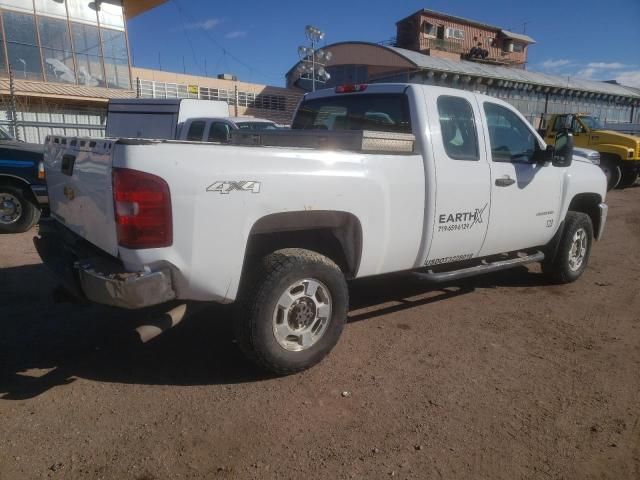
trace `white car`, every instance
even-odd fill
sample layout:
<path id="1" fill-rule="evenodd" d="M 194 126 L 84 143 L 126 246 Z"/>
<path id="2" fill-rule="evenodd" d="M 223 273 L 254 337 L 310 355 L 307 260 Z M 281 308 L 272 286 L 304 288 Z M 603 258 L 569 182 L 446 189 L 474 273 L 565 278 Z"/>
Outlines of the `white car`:
<path id="1" fill-rule="evenodd" d="M 260 132 L 246 141 L 254 146 L 134 139 L 83 139 L 52 136 L 47 141 L 45 159 L 53 223 L 43 226 L 35 243 L 44 261 L 58 271 L 68 288 L 90 301 L 127 308 L 138 308 L 175 300 L 240 304 L 235 329 L 239 346 L 264 369 L 283 374 L 306 369 L 321 360 L 336 344 L 347 318 L 349 279 L 413 270 L 428 282 L 453 282 L 461 278 L 539 261 L 552 282 L 573 282 L 585 271 L 594 239 L 600 239 L 606 222 L 606 180 L 601 170 L 590 161 L 573 161 L 572 137 L 561 133 L 554 147 L 549 147 L 520 113 L 502 100 L 466 91 L 410 84 L 352 85 L 308 94 L 301 100 L 290 131 Z"/>

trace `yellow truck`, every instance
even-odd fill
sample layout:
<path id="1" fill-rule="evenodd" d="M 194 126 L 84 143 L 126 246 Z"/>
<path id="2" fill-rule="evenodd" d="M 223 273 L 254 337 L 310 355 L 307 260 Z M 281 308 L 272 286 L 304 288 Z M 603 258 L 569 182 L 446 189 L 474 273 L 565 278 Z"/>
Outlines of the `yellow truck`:
<path id="1" fill-rule="evenodd" d="M 606 130 L 598 118 L 587 114 L 555 114 L 548 117 L 542 133 L 547 144 L 554 144 L 556 135 L 560 131 L 566 129 L 573 133 L 575 146 L 599 151 L 601 157 L 600 165 L 606 176 L 609 190 L 616 188 L 625 188 L 633 185 L 640 175 L 640 137 Z"/>

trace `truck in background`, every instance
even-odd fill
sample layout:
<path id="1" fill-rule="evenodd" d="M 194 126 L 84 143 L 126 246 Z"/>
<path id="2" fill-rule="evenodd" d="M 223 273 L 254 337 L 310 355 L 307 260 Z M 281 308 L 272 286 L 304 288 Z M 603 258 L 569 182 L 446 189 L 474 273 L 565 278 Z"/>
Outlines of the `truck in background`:
<path id="1" fill-rule="evenodd" d="M 32 144 L 19 141 L 8 134 L 4 129 L 0 128 L 0 233 L 19 233 L 27 231 L 37 223 L 43 211 L 47 208 L 48 200 L 43 159 L 44 145 Z"/>
<path id="2" fill-rule="evenodd" d="M 609 130 L 596 117 L 585 114 L 552 114 L 546 120 L 546 126 L 542 129 L 541 133 L 547 143 L 551 144 L 555 143 L 555 137 L 560 130 L 567 129 L 573 134 L 574 141 L 576 146 L 595 150 L 600 153 L 600 165 L 607 178 L 608 191 L 616 187 L 625 188 L 634 185 L 640 176 L 640 137 Z"/>
<path id="3" fill-rule="evenodd" d="M 106 138 L 144 138 L 173 140 L 179 138 L 184 123 L 189 119 L 200 117 L 229 117 L 229 105 L 223 101 L 216 101 L 192 99 L 179 99 L 113 99 L 109 101 L 107 113 Z"/>

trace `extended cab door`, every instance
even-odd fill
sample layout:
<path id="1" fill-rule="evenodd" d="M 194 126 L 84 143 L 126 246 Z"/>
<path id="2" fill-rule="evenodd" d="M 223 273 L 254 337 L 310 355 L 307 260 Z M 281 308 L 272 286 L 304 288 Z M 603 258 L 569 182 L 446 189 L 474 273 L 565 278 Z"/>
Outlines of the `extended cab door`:
<path id="1" fill-rule="evenodd" d="M 487 235 L 480 256 L 484 256 L 544 245 L 548 243 L 557 229 L 562 189 L 562 169 L 537 161 L 543 148 L 530 124 L 511 107 L 489 100 L 480 100 L 485 114 L 485 137 L 489 139 L 486 151 L 490 158 L 491 178 L 491 209 Z"/>
<path id="2" fill-rule="evenodd" d="M 483 135 L 479 134 L 481 130 L 480 113 L 473 94 L 461 91 L 453 93 L 450 91 L 438 89 L 425 89 L 433 158 L 435 169 L 435 210 L 432 239 L 424 264 L 430 266 L 470 259 L 478 255 L 486 233 L 490 204 L 490 175 Z"/>

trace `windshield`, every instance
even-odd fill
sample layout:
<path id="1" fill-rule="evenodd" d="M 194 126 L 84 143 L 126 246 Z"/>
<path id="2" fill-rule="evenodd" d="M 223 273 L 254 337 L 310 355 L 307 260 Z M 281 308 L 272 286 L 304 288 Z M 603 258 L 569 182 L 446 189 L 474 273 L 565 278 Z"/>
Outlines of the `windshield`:
<path id="1" fill-rule="evenodd" d="M 604 127 L 600 120 L 598 118 L 591 116 L 582 116 L 584 117 L 580 117 L 580 119 L 585 126 L 590 129 L 603 129 Z"/>
<path id="2" fill-rule="evenodd" d="M 241 130 L 274 130 L 278 129 L 275 123 L 268 122 L 236 122 L 236 126 Z"/>
<path id="3" fill-rule="evenodd" d="M 356 95 L 339 95 L 305 101 L 301 104 L 292 125 L 292 129 L 354 130 L 367 130 L 403 133 L 411 133 L 410 116 L 407 97 L 403 94 L 358 94 Z"/>

